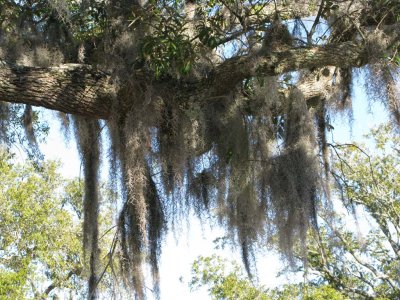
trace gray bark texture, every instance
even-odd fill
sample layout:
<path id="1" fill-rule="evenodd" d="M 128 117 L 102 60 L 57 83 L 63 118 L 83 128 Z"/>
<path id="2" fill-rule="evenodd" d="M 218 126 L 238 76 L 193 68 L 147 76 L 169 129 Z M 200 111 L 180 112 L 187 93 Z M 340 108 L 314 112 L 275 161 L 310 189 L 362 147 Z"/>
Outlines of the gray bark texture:
<path id="1" fill-rule="evenodd" d="M 56 67 L 44 68 L 40 68 L 20 66 L 13 65 L 2 62 L 0 65 L 0 100 L 6 102 L 21 103 L 44 107 L 50 109 L 67 113 L 99 118 L 106 119 L 109 115 L 110 105 L 114 90 L 113 85 L 109 82 L 110 78 L 105 73 L 92 69 L 89 65 L 73 64 L 67 64 Z"/>

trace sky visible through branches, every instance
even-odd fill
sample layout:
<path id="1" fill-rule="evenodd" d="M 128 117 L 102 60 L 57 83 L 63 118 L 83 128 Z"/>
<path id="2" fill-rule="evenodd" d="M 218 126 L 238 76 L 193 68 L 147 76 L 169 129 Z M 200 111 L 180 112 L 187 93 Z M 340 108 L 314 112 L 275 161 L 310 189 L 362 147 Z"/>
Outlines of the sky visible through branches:
<path id="1" fill-rule="evenodd" d="M 199 255 L 205 256 L 214 254 L 218 254 L 229 259 L 241 261 L 239 249 L 231 251 L 228 246 L 224 249 L 215 250 L 216 244 L 212 241 L 225 235 L 223 229 L 216 226 L 212 228 L 205 221 L 201 222 L 193 215 L 189 219 L 188 224 L 182 224 L 182 231 L 177 234 L 170 230 L 165 238 L 165 247 L 162 252 L 160 268 L 161 288 L 161 299 L 208 299 L 206 288 L 191 292 L 189 288 L 191 265 Z M 329 132 L 329 142 L 344 143 L 363 140 L 363 136 L 372 128 L 388 119 L 387 113 L 379 102 L 368 104 L 367 97 L 364 91 L 364 85 L 368 84 L 360 74 L 354 85 L 353 108 L 352 116 L 338 115 L 331 122 L 334 129 Z M 44 111 L 44 117 L 48 120 L 51 130 L 45 143 L 39 145 L 46 159 L 60 160 L 62 164 L 60 171 L 64 177 L 71 178 L 78 177 L 82 178 L 82 167 L 74 138 L 70 137 L 69 141 L 65 142 L 60 134 L 59 122 L 56 121 L 55 114 L 49 111 Z M 257 271 L 260 283 L 271 288 L 287 282 L 287 278 L 283 276 L 276 278 L 278 272 L 282 266 L 277 255 L 264 248 L 257 256 Z M 103 180 L 107 180 L 109 174 L 105 171 L 101 174 Z M 24 159 L 24 154 L 17 149 L 17 157 Z M 360 229 L 364 226 L 363 219 L 359 217 Z M 149 275 L 147 287 L 151 287 L 151 280 Z M 148 299 L 152 299 L 152 294 L 149 290 Z M 291 280 L 302 280 L 292 276 Z M 106 166 L 103 166 L 102 170 L 109 170 Z M 103 159 L 103 163 L 107 163 L 107 159 Z M 347 126 L 351 121 L 351 127 Z M 106 156 L 107 151 L 103 151 Z"/>

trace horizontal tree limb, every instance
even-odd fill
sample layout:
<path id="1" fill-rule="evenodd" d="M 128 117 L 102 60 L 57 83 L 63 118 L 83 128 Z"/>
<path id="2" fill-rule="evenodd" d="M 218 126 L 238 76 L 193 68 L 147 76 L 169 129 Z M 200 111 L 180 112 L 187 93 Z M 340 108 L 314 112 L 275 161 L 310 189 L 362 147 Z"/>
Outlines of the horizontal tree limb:
<path id="1" fill-rule="evenodd" d="M 11 65 L 3 62 L 0 66 L 0 101 L 29 104 L 67 113 L 105 119 L 110 116 L 111 103 L 117 92 L 119 87 L 110 83 L 110 77 L 104 73 L 96 70 L 87 65 L 75 64 L 66 64 L 58 67 L 44 68 L 27 67 Z M 178 82 L 171 80 L 167 83 L 170 93 L 174 93 L 179 98 L 194 101 L 204 101 L 208 99 L 227 95 L 240 83 L 245 79 L 256 76 L 275 76 L 283 73 L 305 69 L 321 68 L 325 66 L 352 67 L 359 67 L 368 63 L 369 59 L 367 50 L 365 46 L 354 42 L 346 42 L 336 45 L 294 48 L 270 53 L 250 55 L 228 59 L 215 68 L 206 78 L 190 82 Z M 138 70 L 131 77 L 144 83 L 145 77 L 142 70 Z M 321 95 L 321 91 L 303 91 L 304 95 L 310 98 Z"/>
<path id="2" fill-rule="evenodd" d="M 276 76 L 284 73 L 306 69 L 311 70 L 327 66 L 348 67 L 359 67 L 368 63 L 368 57 L 366 47 L 357 43 L 351 42 L 346 42 L 336 45 L 295 48 L 279 52 L 275 52 L 263 55 L 237 57 L 226 61 L 216 68 L 213 76 L 208 79 L 208 86 L 214 86 L 214 92 L 223 94 L 231 90 L 239 82 L 244 79 L 256 76 Z"/>
<path id="3" fill-rule="evenodd" d="M 87 116 L 104 119 L 108 117 L 110 112 L 111 100 L 114 94 L 114 87 L 110 82 L 110 78 L 105 73 L 95 70 L 88 65 L 76 64 L 65 64 L 57 67 L 43 68 L 18 66 L 0 62 L 0 101 L 29 104 L 67 113 Z"/>

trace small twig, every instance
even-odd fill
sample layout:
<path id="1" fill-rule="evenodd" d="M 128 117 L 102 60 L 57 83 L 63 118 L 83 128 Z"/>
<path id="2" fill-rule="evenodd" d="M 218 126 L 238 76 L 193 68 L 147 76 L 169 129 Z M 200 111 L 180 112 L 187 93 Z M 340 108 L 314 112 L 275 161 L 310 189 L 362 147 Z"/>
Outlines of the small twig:
<path id="1" fill-rule="evenodd" d="M 307 34 L 307 41 L 309 45 L 312 45 L 312 37 L 314 34 L 316 30 L 316 28 L 319 23 L 320 18 L 322 14 L 324 6 L 324 0 L 321 0 L 321 1 L 318 12 L 311 29 L 310 30 Z"/>
<path id="2" fill-rule="evenodd" d="M 108 233 L 113 229 L 118 226 L 116 225 L 113 226 L 107 230 L 105 232 L 99 239 L 99 241 Z"/>

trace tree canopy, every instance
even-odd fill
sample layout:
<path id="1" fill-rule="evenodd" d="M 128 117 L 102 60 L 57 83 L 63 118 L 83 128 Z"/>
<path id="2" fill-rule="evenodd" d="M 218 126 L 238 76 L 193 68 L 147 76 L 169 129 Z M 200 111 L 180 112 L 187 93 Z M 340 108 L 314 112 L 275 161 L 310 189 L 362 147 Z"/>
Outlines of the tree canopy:
<path id="1" fill-rule="evenodd" d="M 398 273 L 400 261 L 399 236 L 399 215 L 400 211 L 399 190 L 399 162 L 398 151 L 399 135 L 393 133 L 393 125 L 383 125 L 371 131 L 369 137 L 370 146 L 367 151 L 365 145 L 351 144 L 335 146 L 335 160 L 334 176 L 338 184 L 339 192 L 348 211 L 358 218 L 358 227 L 349 228 L 349 223 L 354 225 L 357 218 L 347 221 L 343 212 L 333 212 L 322 208 L 320 213 L 321 219 L 319 236 L 313 235 L 315 242 L 309 243 L 308 252 L 308 266 L 310 274 L 316 276 L 314 283 L 328 283 L 351 299 L 397 299 L 400 295 L 400 283 Z M 361 212 L 366 216 L 361 220 Z"/>
<path id="2" fill-rule="evenodd" d="M 194 290 L 207 285 L 209 294 L 212 299 L 219 300 L 251 300 L 255 299 L 260 300 L 291 300 L 295 299 L 316 300 L 323 300 L 327 299 L 336 300 L 348 300 L 340 291 L 336 290 L 331 286 L 326 284 L 312 285 L 307 283 L 293 284 L 285 284 L 277 288 L 272 289 L 268 289 L 260 285 L 249 280 L 240 267 L 234 262 L 229 262 L 215 255 L 208 257 L 200 257 L 193 263 L 192 270 L 192 279 L 189 286 Z"/>
<path id="3" fill-rule="evenodd" d="M 309 226 L 316 228 L 316 207 L 329 196 L 326 183 L 329 178 L 327 131 L 332 129 L 328 119 L 336 112 L 351 111 L 353 77 L 360 68 L 367 79 L 370 98 L 381 101 L 391 113 L 394 123 L 400 125 L 398 86 L 400 6 L 398 0 L 304 0 L 300 1 L 164 0 L 81 0 L 0 0 L 0 95 L 1 137 L 10 136 L 8 122 L 13 113 L 12 103 L 25 104 L 20 119 L 32 148 L 35 144 L 35 125 L 38 121 L 31 106 L 40 106 L 57 111 L 64 125 L 72 124 L 84 167 L 85 188 L 83 208 L 84 220 L 84 247 L 90 267 L 89 298 L 96 298 L 96 288 L 99 277 L 99 244 L 98 223 L 99 197 L 98 184 L 101 153 L 101 130 L 107 129 L 109 141 L 110 178 L 116 187 L 121 186 L 123 203 L 118 222 L 121 270 L 126 286 L 133 288 L 138 299 L 145 297 L 142 263 L 150 262 L 155 285 L 158 281 L 158 261 L 162 239 L 169 221 L 182 217 L 191 209 L 200 215 L 213 211 L 234 242 L 240 246 L 247 271 L 251 272 L 250 256 L 258 242 L 264 242 L 278 232 L 280 249 L 290 259 L 294 242 L 301 240 L 304 244 Z"/>
<path id="4" fill-rule="evenodd" d="M 57 188 L 65 184 L 56 171 L 56 164 L 52 162 L 44 163 L 41 170 L 35 170 L 33 164 L 19 165 L 13 165 L 9 156 L 4 152 L 0 152 L 0 171 L 2 175 L 2 183 L 0 189 L 0 218 L 1 222 L 0 227 L 1 234 L 0 241 L 0 299 L 23 299 L 27 294 L 38 299 L 44 298 L 56 288 L 68 288 L 82 272 L 81 246 L 79 236 L 80 231 L 79 224 L 73 224 L 71 215 L 63 205 L 63 192 L 56 192 Z"/>
<path id="5" fill-rule="evenodd" d="M 87 289 L 85 285 L 88 270 L 84 267 L 85 263 L 81 244 L 83 213 L 82 209 L 83 185 L 79 179 L 68 180 L 59 175 L 59 164 L 52 161 L 42 161 L 39 169 L 35 161 L 25 161 L 24 164 L 15 163 L 14 156 L 0 149 L 0 169 L 2 181 L 0 189 L 0 249 L 0 299 L 46 299 L 68 294 L 72 297 L 85 295 Z M 110 224 L 110 203 L 106 197 L 108 189 L 102 187 L 102 201 L 103 205 L 100 216 L 100 229 L 102 233 L 102 250 L 106 254 L 112 243 L 110 238 L 115 231 Z M 112 283 L 110 269 L 103 273 L 103 281 L 98 286 L 104 295 L 110 292 Z M 100 262 L 103 269 L 109 262 L 108 255 Z"/>

